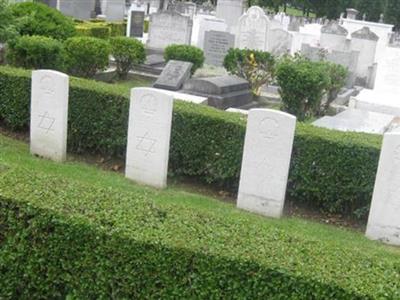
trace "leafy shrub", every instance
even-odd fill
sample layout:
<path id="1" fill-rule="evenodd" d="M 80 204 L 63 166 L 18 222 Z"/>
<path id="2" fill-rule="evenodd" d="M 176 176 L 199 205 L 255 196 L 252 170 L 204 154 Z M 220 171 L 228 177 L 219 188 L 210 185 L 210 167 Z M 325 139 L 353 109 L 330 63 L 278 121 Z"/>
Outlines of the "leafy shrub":
<path id="1" fill-rule="evenodd" d="M 110 46 L 108 42 L 97 38 L 89 37 L 74 37 L 65 41 L 66 58 L 67 62 L 68 72 L 72 75 L 80 77 L 91 78 L 99 71 L 103 70 L 109 65 Z"/>
<path id="2" fill-rule="evenodd" d="M 113 37 L 122 36 L 126 36 L 126 29 L 127 25 L 126 22 L 107 22 L 106 25 L 110 28 L 111 36 Z"/>
<path id="3" fill-rule="evenodd" d="M 165 48 L 164 57 L 166 61 L 172 60 L 176 60 L 190 62 L 194 64 L 191 70 L 192 74 L 194 74 L 196 70 L 202 67 L 205 59 L 204 54 L 202 50 L 196 47 L 187 45 L 171 45 Z"/>
<path id="4" fill-rule="evenodd" d="M 249 83 L 254 94 L 258 96 L 260 95 L 262 86 L 267 85 L 271 82 L 274 76 L 275 60 L 271 54 L 267 52 L 244 49 L 231 48 L 228 52 L 224 60 L 224 66 L 229 73 L 246 79 Z"/>
<path id="5" fill-rule="evenodd" d="M 345 86 L 348 74 L 348 70 L 344 66 L 330 62 L 326 61 L 321 62 L 326 69 L 326 71 L 329 76 L 329 83 L 326 89 L 327 99 L 327 103 L 325 104 L 324 111 L 327 111 L 330 105 L 336 98 L 341 88 Z"/>
<path id="6" fill-rule="evenodd" d="M 17 30 L 16 29 L 16 21 L 12 13 L 8 4 L 8 0 L 0 0 L 0 43 L 4 43 L 11 39 L 15 38 L 18 34 Z M 0 55 L 0 64 L 1 62 L 1 53 Z"/>
<path id="7" fill-rule="evenodd" d="M 125 37 L 115 37 L 111 39 L 111 53 L 115 59 L 117 67 L 117 73 L 120 79 L 124 79 L 127 77 L 128 73 L 132 68 L 134 64 L 139 64 L 144 62 L 146 58 L 146 55 L 144 46 L 139 40 L 131 38 Z"/>
<path id="8" fill-rule="evenodd" d="M 62 43 L 52 38 L 41 36 L 23 36 L 9 43 L 7 51 L 7 61 L 14 66 L 30 69 L 49 69 L 62 70 L 64 62 L 64 52 Z"/>
<path id="9" fill-rule="evenodd" d="M 283 105 L 283 109 L 289 113 L 297 116 L 298 120 L 302 121 L 306 119 L 314 116 L 319 113 L 323 96 L 330 83 L 330 78 L 323 64 L 317 62 L 313 62 L 300 56 L 296 56 L 294 57 L 285 57 L 279 62 L 276 73 L 279 90 Z"/>
<path id="10" fill-rule="evenodd" d="M 380 150 L 381 136 L 357 133 L 343 133 L 316 127 L 308 124 L 297 124 L 288 188 L 288 194 L 296 201 L 312 205 L 324 211 L 345 214 L 354 217 L 354 213 L 368 207 L 371 201 Z M 239 179 L 246 124 L 245 118 L 238 114 L 223 112 L 212 108 L 177 101 L 174 105 L 173 124 L 171 135 L 170 162 L 170 170 L 172 174 L 190 176 L 204 182 L 236 191 Z M 77 153 L 96 153 L 124 157 L 126 148 L 127 130 L 129 107 L 129 94 L 112 85 L 81 79 L 72 78 L 70 89 L 68 143 L 69 151 Z M 29 124 L 30 100 L 30 72 L 8 67 L 0 67 L 0 120 L 10 128 L 17 130 L 26 129 Z"/>
<path id="11" fill-rule="evenodd" d="M 109 39 L 111 35 L 111 30 L 106 24 L 102 23 L 92 23 L 86 22 L 88 23 L 82 23 L 78 25 L 75 27 L 76 31 L 76 35 L 81 36 L 87 36 L 104 39 Z"/>
<path id="12" fill-rule="evenodd" d="M 50 37 L 61 40 L 64 40 L 74 35 L 75 31 L 74 24 L 71 18 L 65 16 L 60 12 L 44 4 L 31 2 L 25 2 L 13 5 L 12 8 L 13 15 L 17 18 L 21 19 L 22 21 L 19 25 L 19 31 L 21 35 L 40 35 Z"/>

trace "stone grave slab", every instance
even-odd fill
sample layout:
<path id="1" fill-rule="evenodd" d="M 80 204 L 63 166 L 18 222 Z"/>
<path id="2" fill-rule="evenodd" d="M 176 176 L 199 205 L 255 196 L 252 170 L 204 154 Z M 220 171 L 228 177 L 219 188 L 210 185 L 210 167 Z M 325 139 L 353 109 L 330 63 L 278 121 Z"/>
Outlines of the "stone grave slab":
<path id="1" fill-rule="evenodd" d="M 239 107 L 247 104 L 252 101 L 252 96 L 249 84 L 246 80 L 233 76 L 216 76 L 218 77 L 198 78 L 194 78 L 186 81 L 183 87 L 184 92 L 208 98 L 208 104 L 211 106 L 222 109 L 226 109 L 230 107 Z"/>
<path id="2" fill-rule="evenodd" d="M 320 127 L 342 131 L 362 132 L 366 133 L 381 134 L 385 133 L 387 129 L 393 120 L 395 116 L 386 114 L 371 112 L 365 110 L 355 109 L 349 109 L 333 117 L 326 116 L 314 122 L 313 125 Z"/>
<path id="3" fill-rule="evenodd" d="M 170 60 L 165 67 L 155 83 L 154 83 L 153 87 L 161 89 L 171 90 L 175 91 L 180 89 L 186 80 L 190 78 L 191 73 L 191 69 L 193 65 L 192 63 L 174 60 Z"/>

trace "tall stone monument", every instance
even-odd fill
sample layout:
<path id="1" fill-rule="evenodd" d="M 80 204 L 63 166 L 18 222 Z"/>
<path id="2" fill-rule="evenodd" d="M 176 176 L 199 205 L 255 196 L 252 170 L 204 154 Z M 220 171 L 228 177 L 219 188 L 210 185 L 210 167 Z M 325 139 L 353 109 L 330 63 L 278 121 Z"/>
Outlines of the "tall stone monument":
<path id="1" fill-rule="evenodd" d="M 40 70 L 32 72 L 31 116 L 30 127 L 30 150 L 32 154 L 42 157 L 61 162 L 66 159 L 67 141 L 68 107 L 69 83 L 69 77 L 62 73 L 50 70 Z"/>
<path id="2" fill-rule="evenodd" d="M 242 209 L 263 215 L 278 218 L 282 215 L 284 204 L 290 163 L 296 122 L 296 118 L 289 114 L 273 110 L 265 109 L 252 109 L 248 116 L 247 126 L 238 195 L 237 206 Z"/>

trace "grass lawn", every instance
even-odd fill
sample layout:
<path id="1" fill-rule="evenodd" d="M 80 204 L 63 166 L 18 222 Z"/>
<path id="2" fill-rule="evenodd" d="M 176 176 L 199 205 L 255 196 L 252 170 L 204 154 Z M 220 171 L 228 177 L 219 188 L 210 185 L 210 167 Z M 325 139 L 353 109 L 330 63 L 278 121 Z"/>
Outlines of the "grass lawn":
<path id="1" fill-rule="evenodd" d="M 284 218 L 280 220 L 265 218 L 238 210 L 233 205 L 205 196 L 189 193 L 173 187 L 162 191 L 134 184 L 119 174 L 100 170 L 96 167 L 72 161 L 61 164 L 33 157 L 29 153 L 28 145 L 0 135 L 0 196 L 15 201 L 18 205 L 38 208 L 64 217 L 67 223 L 74 219 L 87 224 L 88 228 L 96 227 L 99 232 L 107 232 L 111 236 L 117 235 L 127 239 L 174 249 L 181 249 L 209 257 L 211 267 L 215 257 L 243 264 L 250 262 L 261 268 L 273 268 L 285 273 L 290 278 L 303 278 L 319 284 L 329 284 L 353 293 L 361 297 L 386 297 L 391 300 L 400 295 L 400 249 L 383 245 L 366 239 L 362 234 L 296 218 Z M 21 245 L 13 247 L 15 233 L 6 235 L 2 248 L 2 236 L 0 231 L 0 271 L 12 260 L 14 269 L 24 268 L 24 265 L 17 267 L 25 259 L 9 258 L 11 251 L 23 251 Z M 12 289 L 12 284 L 1 283 L 12 276 L 6 272 L 0 273 L 0 300 L 3 290 Z M 245 287 L 248 279 L 254 275 L 249 274 L 239 280 L 244 288 L 248 295 L 257 287 Z M 26 292 L 36 280 L 26 275 Z M 209 276 L 217 276 L 221 270 L 216 266 L 211 268 Z M 0 228 L 7 225 L 0 213 Z M 106 274 L 104 280 L 112 280 L 114 274 Z M 99 277 L 96 289 L 103 289 Z M 223 279 L 230 283 L 229 276 Z M 216 283 L 211 279 L 210 285 Z"/>
<path id="2" fill-rule="evenodd" d="M 120 87 L 125 89 L 128 91 L 130 91 L 130 89 L 138 87 L 150 87 L 155 80 L 141 76 L 137 75 L 130 75 L 130 78 L 126 80 L 115 83 L 115 85 L 120 86 Z"/>

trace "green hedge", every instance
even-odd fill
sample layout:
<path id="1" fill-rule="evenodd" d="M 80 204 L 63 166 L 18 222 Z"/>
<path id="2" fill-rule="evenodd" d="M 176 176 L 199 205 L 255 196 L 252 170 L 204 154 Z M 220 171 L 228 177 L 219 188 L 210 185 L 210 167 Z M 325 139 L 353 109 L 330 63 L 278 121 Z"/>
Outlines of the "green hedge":
<path id="1" fill-rule="evenodd" d="M 88 36 L 106 39 L 113 37 L 122 36 L 126 36 L 126 22 L 116 22 L 94 21 L 80 22 L 75 25 L 75 29 L 78 36 Z"/>
<path id="2" fill-rule="evenodd" d="M 4 160 L 0 163 L 0 299 L 104 299 L 353 299 L 400 299 L 398 253 L 360 239 L 354 242 L 350 234 L 319 226 L 320 235 L 339 234 L 340 238 L 318 238 L 304 232 L 313 226 L 296 223 L 300 228 L 279 225 L 281 221 L 270 220 L 237 211 L 226 205 L 224 210 L 199 209 L 156 199 L 161 192 L 140 188 L 129 190 L 76 180 L 55 171 L 45 172 L 40 170 L 39 162 L 30 170 L 21 163 L 4 166 Z M 23 158 L 26 163 L 32 163 L 34 158 Z M 164 197 L 174 197 L 171 193 L 165 192 Z"/>
<path id="3" fill-rule="evenodd" d="M 375 135 L 338 132 L 315 127 L 305 124 L 298 124 L 295 138 L 288 190 L 288 195 L 297 201 L 315 206 L 326 211 L 365 217 L 371 200 L 382 137 Z M 245 117 L 234 113 L 228 113 L 211 108 L 176 101 L 174 109 L 172 137 L 170 155 L 170 171 L 172 175 L 192 176 L 209 183 L 236 191 L 240 170 L 246 123 Z M 126 142 L 128 118 L 128 93 L 115 86 L 81 79 L 72 78 L 70 93 L 68 145 L 70 152 L 79 152 L 100 153 L 124 157 Z M 27 129 L 29 122 L 30 72 L 6 67 L 0 67 L 0 117 L 6 125 L 13 129 Z"/>

